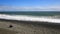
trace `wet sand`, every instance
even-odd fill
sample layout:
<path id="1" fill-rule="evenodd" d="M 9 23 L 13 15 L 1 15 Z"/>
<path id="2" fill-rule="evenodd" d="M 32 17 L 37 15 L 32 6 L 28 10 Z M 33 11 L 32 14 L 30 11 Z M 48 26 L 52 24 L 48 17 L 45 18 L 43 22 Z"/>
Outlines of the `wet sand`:
<path id="1" fill-rule="evenodd" d="M 8 20 L 0 19 L 0 28 L 6 29 L 14 32 L 17 34 L 60 34 L 60 24 L 54 24 L 46 22 L 36 22 L 24 21 L 17 21 L 15 20 L 11 21 L 13 20 Z M 14 26 L 11 28 L 9 28 L 10 25 Z M 0 30 L 0 32 L 1 32 L 1 31 Z"/>

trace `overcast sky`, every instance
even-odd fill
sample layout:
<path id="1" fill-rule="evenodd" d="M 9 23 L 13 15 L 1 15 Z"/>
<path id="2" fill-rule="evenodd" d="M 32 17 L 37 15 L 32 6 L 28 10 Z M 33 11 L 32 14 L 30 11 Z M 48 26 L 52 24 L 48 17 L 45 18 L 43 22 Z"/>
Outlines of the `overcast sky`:
<path id="1" fill-rule="evenodd" d="M 0 11 L 60 11 L 60 0 L 0 0 Z"/>

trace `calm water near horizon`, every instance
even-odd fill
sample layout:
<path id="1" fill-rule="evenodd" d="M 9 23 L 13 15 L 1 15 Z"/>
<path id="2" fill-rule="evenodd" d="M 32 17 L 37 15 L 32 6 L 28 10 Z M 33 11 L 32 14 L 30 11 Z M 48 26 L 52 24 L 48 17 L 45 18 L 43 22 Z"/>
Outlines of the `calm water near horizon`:
<path id="1" fill-rule="evenodd" d="M 7 12 L 0 12 L 0 14 L 5 14 L 16 15 L 26 15 L 37 16 L 51 16 L 60 15 L 60 10 L 59 12 L 57 11 L 53 12 L 55 11 L 44 11 L 46 12 L 42 11 L 44 12 L 40 11 L 22 11 L 18 12 L 20 11 L 16 11 L 14 12 L 11 11 Z"/>

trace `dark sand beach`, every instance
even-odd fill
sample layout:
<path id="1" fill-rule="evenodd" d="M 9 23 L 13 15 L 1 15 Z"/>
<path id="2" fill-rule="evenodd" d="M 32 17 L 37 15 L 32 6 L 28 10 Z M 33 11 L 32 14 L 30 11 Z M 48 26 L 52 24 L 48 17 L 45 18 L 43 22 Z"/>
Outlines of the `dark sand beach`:
<path id="1" fill-rule="evenodd" d="M 56 24 L 58 23 L 54 24 L 46 22 L 37 22 L 25 21 L 20 21 L 12 20 L 8 20 L 0 19 L 0 34 L 60 34 L 60 24 Z M 12 25 L 14 27 L 11 28 L 8 26 Z"/>

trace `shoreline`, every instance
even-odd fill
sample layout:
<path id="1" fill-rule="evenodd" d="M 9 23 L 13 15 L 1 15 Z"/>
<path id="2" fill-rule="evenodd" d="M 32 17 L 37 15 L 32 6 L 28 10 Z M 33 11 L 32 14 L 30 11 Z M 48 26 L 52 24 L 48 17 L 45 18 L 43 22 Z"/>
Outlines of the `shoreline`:
<path id="1" fill-rule="evenodd" d="M 56 24 L 52 25 L 54 24 L 47 25 L 49 24 L 45 24 L 41 22 L 36 22 L 26 21 L 22 21 L 12 20 L 0 19 L 0 29 L 1 27 L 5 29 L 12 30 L 13 32 L 13 30 L 20 34 L 49 34 L 47 33 L 51 34 L 49 33 L 53 34 L 57 34 L 55 33 L 60 34 L 60 25 L 54 25 Z M 13 28 L 8 28 L 8 27 L 11 23 L 13 26 Z"/>
<path id="2" fill-rule="evenodd" d="M 54 27 L 59 27 L 60 25 L 59 23 L 56 23 L 44 22 L 32 21 L 26 21 L 18 20 L 20 21 L 16 20 L 10 20 L 4 19 L 0 19 L 0 21 L 12 22 L 17 24 L 21 23 L 24 24 L 22 23 L 27 24 L 38 25 L 38 26 L 42 25 L 43 26 Z"/>

